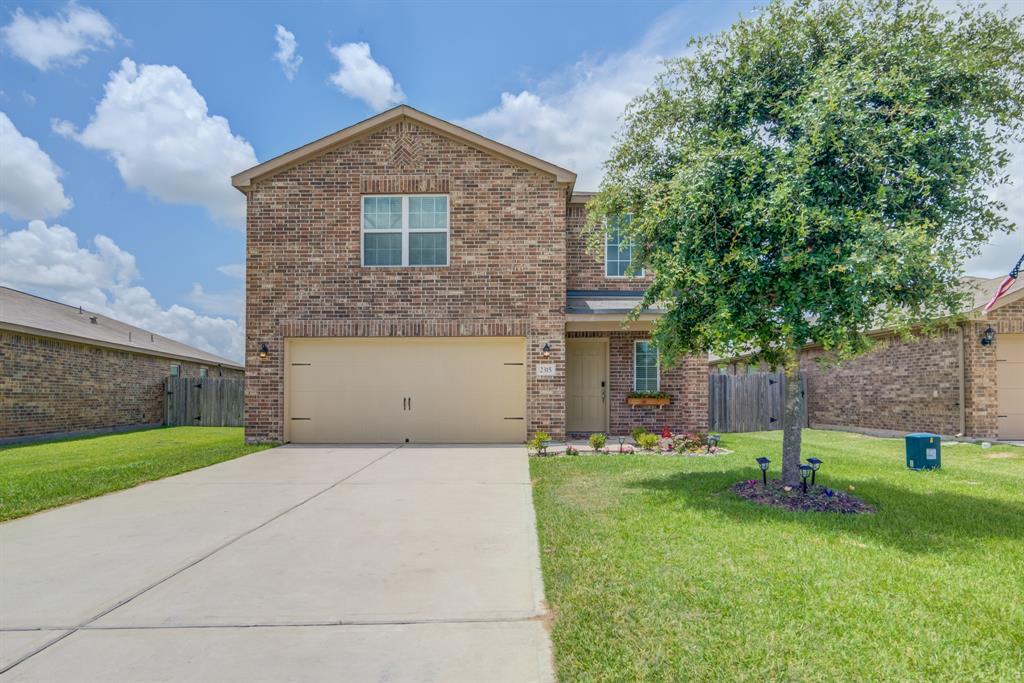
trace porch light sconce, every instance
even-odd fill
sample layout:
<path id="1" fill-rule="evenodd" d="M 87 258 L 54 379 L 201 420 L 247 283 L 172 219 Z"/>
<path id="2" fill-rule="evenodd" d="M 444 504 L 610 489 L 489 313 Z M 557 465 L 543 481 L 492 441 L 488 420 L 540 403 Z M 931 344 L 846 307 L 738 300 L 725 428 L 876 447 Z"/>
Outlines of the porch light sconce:
<path id="1" fill-rule="evenodd" d="M 259 349 L 259 359 L 266 359 L 269 353 L 269 349 L 266 343 L 262 343 Z"/>
<path id="2" fill-rule="evenodd" d="M 989 325 L 984 332 L 980 340 L 981 345 L 986 347 L 992 344 L 994 340 L 995 336 L 995 330 Z"/>
<path id="3" fill-rule="evenodd" d="M 766 487 L 767 483 L 766 474 L 770 464 L 770 459 L 766 457 L 757 457 L 756 460 L 762 472 L 763 487 Z"/>
<path id="4" fill-rule="evenodd" d="M 549 343 L 545 343 L 542 349 L 542 357 L 546 358 L 550 357 L 551 353 L 551 347 Z"/>
<path id="5" fill-rule="evenodd" d="M 823 461 L 820 459 L 815 457 L 811 457 L 807 459 L 807 461 L 811 468 L 811 484 L 812 488 L 815 485 L 816 473 L 820 467 Z"/>

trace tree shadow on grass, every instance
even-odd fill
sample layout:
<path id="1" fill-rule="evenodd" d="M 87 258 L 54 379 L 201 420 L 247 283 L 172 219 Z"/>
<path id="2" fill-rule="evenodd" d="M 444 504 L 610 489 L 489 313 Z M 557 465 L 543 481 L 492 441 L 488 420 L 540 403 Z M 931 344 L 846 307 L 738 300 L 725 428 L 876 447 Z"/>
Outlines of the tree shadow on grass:
<path id="1" fill-rule="evenodd" d="M 688 507 L 714 512 L 742 522 L 756 523 L 770 521 L 801 524 L 821 533 L 845 533 L 911 553 L 933 553 L 952 548 L 962 548 L 987 539 L 1005 539 L 1024 542 L 1024 504 L 939 490 L 932 493 L 919 492 L 871 479 L 844 479 L 843 485 L 852 484 L 856 489 L 852 492 L 877 509 L 873 514 L 843 514 L 831 512 L 796 512 L 755 504 L 731 492 L 728 488 L 737 482 L 754 478 L 751 468 L 738 468 L 722 472 L 678 472 L 664 476 L 637 480 L 626 484 L 627 488 L 639 489 L 655 493 L 657 501 L 666 504 L 685 503 Z M 829 486 L 828 477 L 823 477 L 821 483 Z"/>

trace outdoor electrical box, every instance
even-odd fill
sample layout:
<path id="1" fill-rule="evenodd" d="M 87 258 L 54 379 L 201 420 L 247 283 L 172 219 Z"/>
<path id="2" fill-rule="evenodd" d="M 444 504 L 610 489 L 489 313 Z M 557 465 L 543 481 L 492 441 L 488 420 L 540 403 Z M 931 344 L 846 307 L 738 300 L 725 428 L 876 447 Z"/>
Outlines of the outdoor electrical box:
<path id="1" fill-rule="evenodd" d="M 907 467 L 914 470 L 931 469 L 941 468 L 941 437 L 935 434 L 927 433 L 914 433 L 906 436 L 906 457 Z"/>

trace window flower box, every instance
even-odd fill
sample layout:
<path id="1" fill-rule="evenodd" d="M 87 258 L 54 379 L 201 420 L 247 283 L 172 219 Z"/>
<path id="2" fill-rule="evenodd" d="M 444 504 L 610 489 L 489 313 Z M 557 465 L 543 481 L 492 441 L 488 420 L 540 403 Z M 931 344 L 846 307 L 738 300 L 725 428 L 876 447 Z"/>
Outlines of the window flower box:
<path id="1" fill-rule="evenodd" d="M 663 392 L 653 393 L 633 392 L 628 395 L 626 400 L 627 404 L 633 407 L 638 406 L 651 406 L 662 407 L 671 403 L 671 399 L 669 395 Z"/>

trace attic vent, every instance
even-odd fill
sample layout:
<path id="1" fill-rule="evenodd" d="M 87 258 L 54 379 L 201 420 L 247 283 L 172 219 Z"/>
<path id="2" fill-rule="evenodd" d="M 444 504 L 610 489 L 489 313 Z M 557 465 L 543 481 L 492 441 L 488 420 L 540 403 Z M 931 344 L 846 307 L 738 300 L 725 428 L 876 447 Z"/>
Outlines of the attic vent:
<path id="1" fill-rule="evenodd" d="M 93 324 L 98 324 L 98 318 L 95 316 L 91 316 L 90 319 L 90 323 Z"/>

